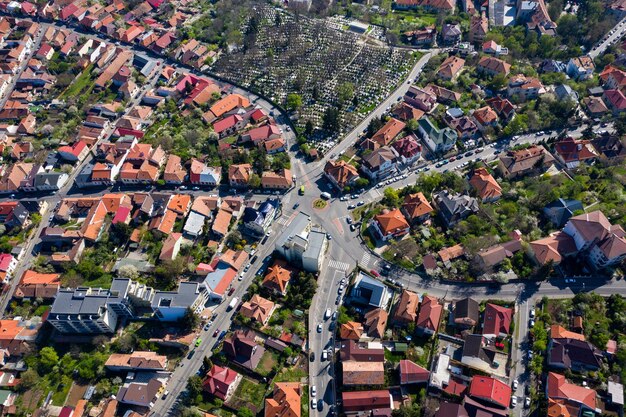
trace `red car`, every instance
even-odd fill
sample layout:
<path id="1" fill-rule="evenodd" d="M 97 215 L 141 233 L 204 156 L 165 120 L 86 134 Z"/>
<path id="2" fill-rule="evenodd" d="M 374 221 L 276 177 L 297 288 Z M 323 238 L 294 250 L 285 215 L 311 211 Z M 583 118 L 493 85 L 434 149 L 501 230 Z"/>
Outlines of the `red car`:
<path id="1" fill-rule="evenodd" d="M 504 349 L 505 346 L 504 345 L 502 342 L 496 342 L 495 344 L 496 348 L 500 349 Z"/>
<path id="2" fill-rule="evenodd" d="M 235 289 L 236 288 L 232 287 L 231 288 L 228 293 L 228 296 L 232 295 L 234 293 Z"/>
<path id="3" fill-rule="evenodd" d="M 377 271 L 373 270 L 370 270 L 370 273 L 376 277 L 380 277 L 380 275 Z"/>
<path id="4" fill-rule="evenodd" d="M 215 330 L 214 334 L 213 332 L 213 337 L 217 337 L 217 336 L 219 332 L 219 330 Z"/>

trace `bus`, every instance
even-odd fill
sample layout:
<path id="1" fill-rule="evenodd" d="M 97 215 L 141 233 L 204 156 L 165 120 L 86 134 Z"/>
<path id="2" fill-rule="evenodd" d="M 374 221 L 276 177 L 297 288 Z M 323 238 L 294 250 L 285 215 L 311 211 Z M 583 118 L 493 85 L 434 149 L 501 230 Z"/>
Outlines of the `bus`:
<path id="1" fill-rule="evenodd" d="M 302 185 L 299 190 L 299 195 L 303 195 L 305 194 L 305 190 L 304 185 Z"/>

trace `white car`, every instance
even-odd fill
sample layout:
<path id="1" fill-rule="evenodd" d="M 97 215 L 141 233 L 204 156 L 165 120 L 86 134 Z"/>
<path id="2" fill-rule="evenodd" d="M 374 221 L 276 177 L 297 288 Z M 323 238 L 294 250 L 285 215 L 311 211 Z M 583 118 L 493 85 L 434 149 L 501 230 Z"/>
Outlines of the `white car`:
<path id="1" fill-rule="evenodd" d="M 534 320 L 535 316 L 535 309 L 533 308 L 531 309 L 530 310 L 530 318 L 533 318 Z"/>
<path id="2" fill-rule="evenodd" d="M 511 407 L 516 407 L 517 405 L 517 398 L 516 396 L 512 396 L 511 399 Z"/>
<path id="3" fill-rule="evenodd" d="M 320 333 L 322 332 L 322 324 L 320 324 L 322 323 L 318 324 L 317 328 L 317 332 Z"/>
<path id="4" fill-rule="evenodd" d="M 531 403 L 531 399 L 530 397 L 526 397 L 524 401 L 524 404 L 525 408 L 530 408 Z"/>
<path id="5" fill-rule="evenodd" d="M 329 358 L 328 357 L 327 351 L 323 351 L 321 356 L 321 360 L 324 361 L 325 361 Z"/>
<path id="6" fill-rule="evenodd" d="M 518 386 L 518 382 L 515 378 L 512 383 L 512 386 L 513 390 L 517 390 Z"/>
<path id="7" fill-rule="evenodd" d="M 534 328 L 535 323 L 534 319 L 531 319 L 529 323 L 529 327 L 532 328 Z"/>
<path id="8" fill-rule="evenodd" d="M 330 308 L 327 308 L 324 315 L 324 319 L 326 320 L 330 317 L 332 313 Z"/>
<path id="9" fill-rule="evenodd" d="M 316 397 L 316 387 L 314 384 L 311 388 L 311 395 L 312 397 Z"/>

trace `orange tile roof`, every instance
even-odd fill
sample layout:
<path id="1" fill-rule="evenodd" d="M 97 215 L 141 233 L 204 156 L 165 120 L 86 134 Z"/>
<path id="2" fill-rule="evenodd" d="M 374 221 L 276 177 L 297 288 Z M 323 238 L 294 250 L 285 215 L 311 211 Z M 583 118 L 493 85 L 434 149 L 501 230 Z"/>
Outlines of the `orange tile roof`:
<path id="1" fill-rule="evenodd" d="M 256 294 L 255 293 L 250 300 L 242 304 L 240 312 L 243 316 L 254 320 L 260 323 L 264 323 L 268 320 L 270 315 L 274 308 L 275 304 L 271 301 L 264 298 Z"/>
<path id="2" fill-rule="evenodd" d="M 81 230 L 84 238 L 93 241 L 97 240 L 104 225 L 104 221 L 107 213 L 106 207 L 102 199 L 99 203 L 91 207 L 88 214 L 83 223 Z"/>
<path id="3" fill-rule="evenodd" d="M 387 212 L 384 212 L 375 216 L 375 220 L 377 221 L 380 226 L 382 232 L 386 235 L 393 233 L 399 230 L 409 228 L 409 225 L 405 218 L 399 209 L 394 209 Z"/>
<path id="4" fill-rule="evenodd" d="M 168 236 L 173 230 L 175 222 L 177 218 L 177 214 L 171 210 L 167 210 L 162 217 L 161 215 L 160 221 L 156 229 Z"/>
<path id="5" fill-rule="evenodd" d="M 329 176 L 333 178 L 339 187 L 343 187 L 355 178 L 359 176 L 356 168 L 353 166 L 342 160 L 337 160 L 335 161 L 329 160 L 326 164 L 324 168 L 324 173 Z"/>
<path id="6" fill-rule="evenodd" d="M 419 301 L 418 295 L 416 293 L 406 290 L 405 289 L 402 293 L 395 310 L 394 319 L 398 321 L 409 322 L 415 322 L 417 315 L 417 309 Z"/>
<path id="7" fill-rule="evenodd" d="M 414 194 L 410 194 L 405 197 L 402 207 L 404 211 L 409 217 L 411 219 L 417 218 L 432 212 L 434 210 L 424 195 L 420 192 Z"/>
<path id="8" fill-rule="evenodd" d="M 455 259 L 465 254 L 464 247 L 460 244 L 458 244 L 451 247 L 446 247 L 437 252 L 439 256 L 443 262 L 447 262 L 449 260 Z"/>
<path id="9" fill-rule="evenodd" d="M 227 210 L 220 209 L 215 217 L 212 227 L 212 231 L 221 235 L 224 236 L 227 234 L 230 223 L 232 216 Z"/>
<path id="10" fill-rule="evenodd" d="M 593 410 L 596 408 L 596 391 L 592 390 L 592 389 L 580 386 L 567 382 L 564 375 L 558 374 L 553 372 L 549 372 L 547 383 L 548 387 L 547 386 L 548 397 L 554 399 L 565 399 L 585 405 Z"/>
<path id="11" fill-rule="evenodd" d="M 228 264 L 237 270 L 240 270 L 245 262 L 247 261 L 248 257 L 248 253 L 242 250 L 240 251 L 235 251 L 231 249 L 227 249 L 220 257 L 220 260 Z"/>
<path id="12" fill-rule="evenodd" d="M 288 188 L 292 183 L 292 176 L 291 171 L 287 169 L 284 169 L 278 173 L 270 172 L 263 172 L 262 176 L 261 181 L 263 188 Z"/>
<path id="13" fill-rule="evenodd" d="M 181 216 L 185 216 L 188 212 L 191 205 L 191 196 L 187 194 L 175 194 L 177 195 L 172 195 L 168 204 L 167 208 L 173 211 Z"/>
<path id="14" fill-rule="evenodd" d="M 228 176 L 230 181 L 247 182 L 249 179 L 252 168 L 250 164 L 234 164 L 229 167 L 229 171 Z"/>
<path id="15" fill-rule="evenodd" d="M 301 417 L 301 388 L 298 382 L 277 382 L 274 388 L 273 397 L 265 399 L 265 417 Z"/>
<path id="16" fill-rule="evenodd" d="M 443 307 L 436 298 L 432 296 L 424 295 L 422 301 L 417 319 L 417 328 L 424 328 L 432 331 L 437 332 L 441 320 L 441 316 L 443 311 Z"/>
<path id="17" fill-rule="evenodd" d="M 238 94 L 231 94 L 219 100 L 211 106 L 210 110 L 213 115 L 218 118 L 225 113 L 230 111 L 238 107 L 243 107 L 245 108 L 250 106 L 250 103 L 248 99 Z"/>
<path id="18" fill-rule="evenodd" d="M 24 272 L 20 281 L 20 284 L 25 285 L 48 284 L 53 284 L 60 283 L 60 274 L 43 274 L 32 270 L 28 270 Z"/>
<path id="19" fill-rule="evenodd" d="M 570 331 L 559 325 L 555 324 L 550 327 L 550 338 L 554 339 L 559 338 L 566 338 L 573 339 L 581 341 L 585 341 L 585 336 L 581 334 L 574 332 Z"/>
<path id="20" fill-rule="evenodd" d="M 382 146 L 386 146 L 403 130 L 406 125 L 405 123 L 394 118 L 390 118 L 385 125 L 381 128 L 373 135 L 371 139 L 376 142 Z"/>
<path id="21" fill-rule="evenodd" d="M 363 332 L 363 328 L 362 324 L 357 322 L 349 321 L 349 322 L 342 324 L 340 328 L 340 338 L 346 340 L 359 340 Z"/>
<path id="22" fill-rule="evenodd" d="M 286 264 L 283 260 L 276 260 L 272 266 L 268 268 L 267 273 L 264 278 L 262 285 L 278 291 L 281 293 L 284 293 L 291 278 L 291 271 L 285 268 Z"/>
<path id="23" fill-rule="evenodd" d="M 480 168 L 475 170 L 469 182 L 471 186 L 477 190 L 479 196 L 482 200 L 499 198 L 503 192 L 501 187 L 490 173 L 483 167 Z"/>

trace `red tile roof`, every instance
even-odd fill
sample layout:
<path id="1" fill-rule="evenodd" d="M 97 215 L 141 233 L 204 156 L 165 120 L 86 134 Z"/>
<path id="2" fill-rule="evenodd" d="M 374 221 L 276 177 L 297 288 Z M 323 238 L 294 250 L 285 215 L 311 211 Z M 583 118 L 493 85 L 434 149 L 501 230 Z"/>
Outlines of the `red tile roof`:
<path id="1" fill-rule="evenodd" d="M 438 301 L 436 297 L 424 295 L 421 303 L 417 321 L 417 327 L 435 332 L 437 332 L 441 319 L 441 315 L 443 311 L 443 306 Z"/>
<path id="2" fill-rule="evenodd" d="M 399 364 L 400 378 L 401 384 L 406 384 L 423 383 L 428 381 L 430 374 L 428 370 L 420 366 L 409 360 L 401 360 Z"/>
<path id="3" fill-rule="evenodd" d="M 485 335 L 493 334 L 497 335 L 501 333 L 508 334 L 509 332 L 511 322 L 513 313 L 512 309 L 489 303 L 488 303 L 485 308 L 483 328 L 482 334 L 487 334 Z"/>
<path id="4" fill-rule="evenodd" d="M 565 399 L 585 405 L 593 410 L 596 410 L 596 391 L 570 383 L 568 383 L 563 375 L 552 372 L 548 373 L 547 386 L 547 390 L 549 398 L 556 399 Z"/>
<path id="5" fill-rule="evenodd" d="M 471 383 L 469 393 L 470 396 L 483 400 L 485 400 L 500 406 L 507 408 L 511 398 L 512 390 L 507 384 L 494 378 L 482 376 L 473 376 Z"/>

